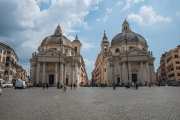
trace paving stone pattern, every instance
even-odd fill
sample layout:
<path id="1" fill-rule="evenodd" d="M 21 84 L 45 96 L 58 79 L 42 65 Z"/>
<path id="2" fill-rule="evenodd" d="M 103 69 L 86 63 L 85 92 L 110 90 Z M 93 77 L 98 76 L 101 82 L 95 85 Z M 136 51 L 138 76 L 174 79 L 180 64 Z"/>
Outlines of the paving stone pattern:
<path id="1" fill-rule="evenodd" d="M 114 91 L 112 87 L 103 88 L 79 88 L 73 89 L 67 88 L 67 90 L 64 94 L 61 89 L 56 89 L 55 87 L 51 87 L 48 89 L 44 89 L 35 87 L 30 89 L 19 89 L 7 88 L 3 89 L 3 93 L 0 97 L 0 120 L 180 120 L 180 87 L 154 87 L 148 88 L 150 87 L 141 87 L 137 90 L 121 88 L 117 88 Z"/>

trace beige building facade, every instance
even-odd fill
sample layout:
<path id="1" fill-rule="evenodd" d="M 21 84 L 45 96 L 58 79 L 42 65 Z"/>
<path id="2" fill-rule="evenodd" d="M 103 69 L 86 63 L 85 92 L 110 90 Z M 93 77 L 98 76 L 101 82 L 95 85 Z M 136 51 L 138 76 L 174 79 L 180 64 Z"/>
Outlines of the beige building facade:
<path id="1" fill-rule="evenodd" d="M 82 84 L 88 83 L 88 79 L 83 58 L 81 54 L 81 48 L 82 44 L 81 43 L 78 39 L 77 34 L 75 40 L 71 42 L 69 39 L 62 35 L 62 31 L 60 26 L 58 25 L 54 33 L 54 35 L 49 36 L 44 39 L 41 44 L 38 48 L 38 53 L 34 53 L 32 54 L 32 58 L 30 60 L 31 67 L 30 74 L 30 81 L 34 83 L 42 83 L 47 82 L 52 85 L 56 85 L 59 81 L 60 84 L 64 84 L 68 85 L 75 84 L 78 86 Z"/>
<path id="2" fill-rule="evenodd" d="M 158 79 L 161 79 L 163 81 L 171 81 L 176 80 L 180 81 L 180 45 L 178 46 L 174 49 L 164 53 L 161 58 L 160 63 L 160 67 L 159 65 L 158 72 L 159 70 L 161 74 L 160 74 Z"/>
<path id="3" fill-rule="evenodd" d="M 153 57 L 152 52 L 148 51 L 148 46 L 146 41 L 141 35 L 131 31 L 129 23 L 125 20 L 122 25 L 122 32 L 118 34 L 112 39 L 111 44 L 107 39 L 105 31 L 104 30 L 104 35 L 101 44 L 101 49 L 100 53 L 99 53 L 95 63 L 95 68 L 92 73 L 92 80 L 94 84 L 105 84 L 108 86 L 112 86 L 113 83 L 119 84 L 120 83 L 126 84 L 128 83 L 137 82 L 142 85 L 149 84 L 147 83 L 151 83 L 153 84 L 156 80 L 155 81 L 154 62 L 155 58 Z"/>
<path id="4" fill-rule="evenodd" d="M 4 47 L 6 49 L 2 52 L 1 56 L 1 60 L 4 62 L 5 62 L 4 72 L 3 79 L 6 81 L 10 81 L 11 83 L 13 79 L 15 79 L 18 66 L 18 61 L 19 59 L 17 55 L 13 49 L 7 45 L 6 45 L 2 43 L 0 43 L 0 45 Z"/>
<path id="5" fill-rule="evenodd" d="M 3 45 L 5 44 L 0 43 L 0 81 L 3 81 L 4 77 L 5 68 L 6 62 L 7 48 Z"/>

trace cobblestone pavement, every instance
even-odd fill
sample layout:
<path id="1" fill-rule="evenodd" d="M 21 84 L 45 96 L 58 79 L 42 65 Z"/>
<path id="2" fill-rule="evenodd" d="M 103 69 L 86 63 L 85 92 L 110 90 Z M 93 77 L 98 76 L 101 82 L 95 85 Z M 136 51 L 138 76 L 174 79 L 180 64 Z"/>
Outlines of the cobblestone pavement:
<path id="1" fill-rule="evenodd" d="M 163 87 L 141 87 L 137 90 L 121 88 L 114 89 L 109 87 L 103 89 L 99 88 L 80 88 L 72 89 L 68 88 L 64 94 L 61 89 L 57 89 L 53 87 L 43 90 L 42 88 L 20 89 L 7 88 L 3 89 L 3 93 L 0 97 L 0 120 L 180 120 L 180 87 Z"/>

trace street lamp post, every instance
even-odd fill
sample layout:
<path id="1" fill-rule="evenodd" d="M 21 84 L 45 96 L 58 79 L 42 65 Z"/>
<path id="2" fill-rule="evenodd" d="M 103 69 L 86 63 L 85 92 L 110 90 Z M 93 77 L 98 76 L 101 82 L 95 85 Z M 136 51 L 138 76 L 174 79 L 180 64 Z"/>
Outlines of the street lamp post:
<path id="1" fill-rule="evenodd" d="M 130 88 L 129 83 L 129 67 L 128 62 L 129 64 L 128 59 L 127 46 L 127 40 L 126 35 L 125 33 L 125 37 L 126 49 L 127 61 L 127 67 L 128 77 L 128 81 L 127 88 Z"/>

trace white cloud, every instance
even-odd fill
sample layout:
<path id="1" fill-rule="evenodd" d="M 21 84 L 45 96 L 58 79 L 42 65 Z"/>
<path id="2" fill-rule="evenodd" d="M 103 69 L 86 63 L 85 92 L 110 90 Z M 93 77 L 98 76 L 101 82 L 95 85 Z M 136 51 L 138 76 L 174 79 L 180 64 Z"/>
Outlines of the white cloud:
<path id="1" fill-rule="evenodd" d="M 94 60 L 90 60 L 84 59 L 84 60 L 86 67 L 92 67 L 93 66 L 94 68 L 95 61 Z"/>
<path id="2" fill-rule="evenodd" d="M 133 4 L 134 3 L 144 2 L 144 0 L 133 0 Z"/>
<path id="3" fill-rule="evenodd" d="M 110 13 L 112 12 L 112 8 L 106 8 L 106 11 Z"/>
<path id="4" fill-rule="evenodd" d="M 95 21 L 99 22 L 101 19 L 99 18 Z"/>
<path id="5" fill-rule="evenodd" d="M 126 4 L 122 11 L 130 8 L 131 4 L 131 3 L 135 3 L 144 2 L 144 0 L 126 0 Z"/>
<path id="6" fill-rule="evenodd" d="M 109 16 L 104 16 L 103 18 L 99 18 L 96 20 L 97 22 L 101 21 L 106 22 L 106 21 L 108 17 Z"/>
<path id="7" fill-rule="evenodd" d="M 130 8 L 131 2 L 133 0 L 126 0 L 126 4 L 124 8 L 122 9 L 125 10 L 127 9 Z"/>
<path id="8" fill-rule="evenodd" d="M 132 13 L 128 15 L 128 19 L 132 20 L 132 21 L 136 22 L 140 25 L 142 26 L 143 25 L 150 25 L 154 24 L 158 22 L 165 22 L 167 23 L 171 21 L 173 19 L 169 17 L 164 17 L 160 15 L 156 15 L 156 13 L 150 5 L 150 7 L 146 6 L 142 6 L 144 7 L 141 7 L 139 13 L 137 14 Z"/>
<path id="9" fill-rule="evenodd" d="M 100 8 L 97 6 L 96 5 L 93 9 L 93 11 L 98 10 Z"/>
<path id="10" fill-rule="evenodd" d="M 124 2 L 118 1 L 116 4 L 116 6 L 121 6 L 123 3 Z"/>
<path id="11" fill-rule="evenodd" d="M 10 46 L 16 51 L 20 60 L 21 65 L 29 60 L 32 54 L 32 52 L 37 51 L 38 47 L 41 43 L 44 38 L 48 36 L 53 34 L 55 29 L 59 22 L 64 36 L 68 34 L 66 33 L 73 32 L 77 32 L 77 30 L 72 29 L 75 27 L 88 28 L 88 23 L 83 20 L 89 13 L 93 8 L 98 9 L 97 5 L 103 0 L 51 0 L 53 1 L 47 0 L 21 0 L 23 1 L 15 0 L 0 0 L 0 13 L 1 17 L 0 22 L 0 35 L 1 41 Z M 84 42 L 82 48 L 86 50 L 94 47 L 93 44 L 88 43 Z M 49 3 L 50 6 L 45 10 L 41 11 L 40 8 L 42 2 Z M 65 36 L 72 40 L 73 36 Z"/>
<path id="12" fill-rule="evenodd" d="M 176 15 L 180 20 L 180 12 L 177 12 Z"/>
<path id="13" fill-rule="evenodd" d="M 95 47 L 96 46 L 92 44 L 94 43 L 90 43 L 85 41 L 81 39 L 80 40 L 82 44 L 82 50 L 88 51 L 90 49 Z"/>

